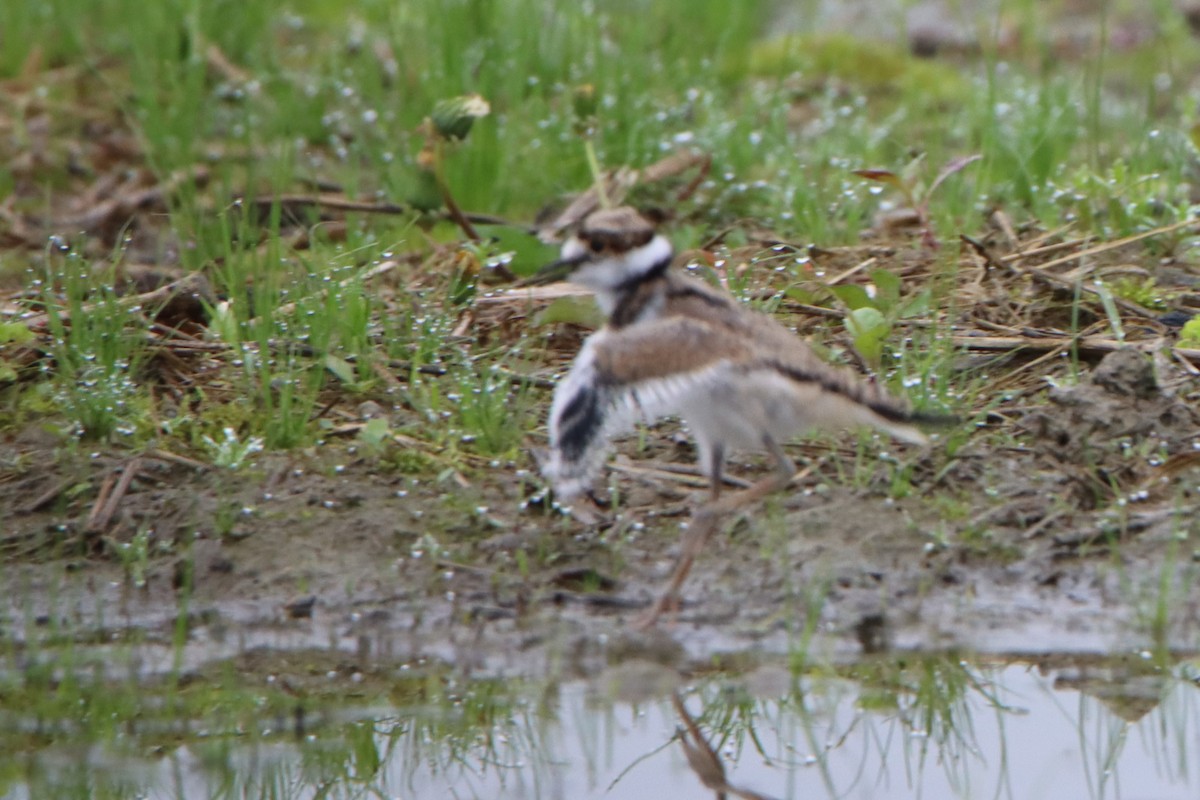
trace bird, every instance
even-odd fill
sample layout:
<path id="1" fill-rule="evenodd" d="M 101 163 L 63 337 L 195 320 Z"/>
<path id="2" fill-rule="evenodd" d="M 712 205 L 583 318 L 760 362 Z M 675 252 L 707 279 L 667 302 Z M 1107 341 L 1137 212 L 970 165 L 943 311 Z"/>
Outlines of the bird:
<path id="1" fill-rule="evenodd" d="M 642 422 L 652 423 L 666 417 L 680 417 L 695 441 L 701 472 L 709 479 L 708 502 L 695 512 L 690 536 L 660 607 L 669 606 L 701 547 L 723 514 L 787 486 L 797 471 L 782 444 L 803 433 L 864 427 L 877 429 L 905 442 L 922 445 L 929 440 L 921 427 L 946 425 L 950 418 L 914 410 L 873 381 L 823 361 L 804 340 L 770 316 L 747 307 L 723 289 L 673 269 L 674 247 L 652 222 L 631 206 L 594 210 L 563 243 L 559 257 L 523 283 L 534 285 L 562 280 L 591 289 L 607 322 L 584 342 L 569 371 L 555 388 L 549 418 L 550 451 L 541 468 L 561 506 L 589 493 L 614 439 Z M 721 498 L 726 460 L 733 451 L 765 451 L 773 460 L 773 473 L 732 497 Z"/>

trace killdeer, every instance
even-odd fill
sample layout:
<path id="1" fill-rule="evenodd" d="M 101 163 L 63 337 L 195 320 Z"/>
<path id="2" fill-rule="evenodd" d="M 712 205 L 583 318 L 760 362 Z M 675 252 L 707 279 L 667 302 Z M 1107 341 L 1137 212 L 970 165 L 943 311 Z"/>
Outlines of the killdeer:
<path id="1" fill-rule="evenodd" d="M 585 341 L 569 372 L 555 390 L 549 421 L 551 450 L 543 471 L 562 505 L 587 492 L 604 462 L 610 439 L 630 431 L 638 421 L 652 422 L 667 416 L 680 416 L 696 441 L 701 471 L 709 478 L 710 502 L 698 509 L 676 573 L 654 616 L 671 601 L 693 560 L 722 514 L 788 485 L 796 470 L 780 444 L 804 432 L 871 426 L 910 444 L 928 441 L 918 426 L 945 423 L 947 418 L 915 412 L 874 383 L 820 360 L 805 342 L 774 319 L 744 306 L 728 293 L 670 268 L 674 253 L 670 242 L 633 208 L 621 207 L 593 212 L 563 245 L 560 257 L 526 282 L 545 283 L 561 279 L 592 289 L 608 323 Z M 775 463 L 775 473 L 732 497 L 720 498 L 726 456 L 733 450 L 765 450 Z"/>

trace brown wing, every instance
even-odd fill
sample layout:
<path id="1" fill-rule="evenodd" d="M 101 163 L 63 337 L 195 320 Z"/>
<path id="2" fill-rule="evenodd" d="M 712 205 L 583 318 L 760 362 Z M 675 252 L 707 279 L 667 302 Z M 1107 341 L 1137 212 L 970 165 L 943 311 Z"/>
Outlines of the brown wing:
<path id="1" fill-rule="evenodd" d="M 689 391 L 694 378 L 723 362 L 749 369 L 767 368 L 800 383 L 809 383 L 878 415 L 881 424 L 906 426 L 914 422 L 939 425 L 951 420 L 935 415 L 914 414 L 906 402 L 892 396 L 881 385 L 846 368 L 834 366 L 820 359 L 804 341 L 766 315 L 745 312 L 730 318 L 715 315 L 706 320 L 683 316 L 669 317 L 616 330 L 607 329 L 595 344 L 594 362 L 598 384 L 614 389 L 630 389 L 643 404 L 649 418 L 676 413 L 680 393 Z M 897 434 L 901 438 L 922 439 L 918 434 Z"/>
<path id="2" fill-rule="evenodd" d="M 643 382 L 681 377 L 704 370 L 723 361 L 738 362 L 752 360 L 753 352 L 750 342 L 708 322 L 684 317 L 670 317 L 621 329 L 603 331 L 594 344 L 595 369 L 600 383 L 614 387 L 635 385 Z"/>
<path id="3" fill-rule="evenodd" d="M 639 420 L 649 422 L 684 412 L 697 391 L 711 391 L 714 375 L 736 376 L 739 367 L 749 373 L 767 369 L 807 387 L 813 399 L 844 397 L 844 402 L 813 402 L 810 421 L 813 427 L 840 428 L 858 424 L 873 425 L 907 441 L 920 442 L 925 437 L 910 424 L 929 420 L 915 418 L 904 404 L 890 397 L 879 387 L 846 370 L 835 368 L 818 359 L 801 339 L 765 318 L 761 338 L 737 334 L 732 328 L 688 317 L 668 317 L 623 328 L 606 328 L 589 338 L 569 373 L 556 390 L 550 418 L 552 457 L 544 470 L 564 498 L 584 490 L 603 460 L 609 439 L 627 431 Z M 753 326 L 757 320 L 749 314 L 740 321 Z M 726 364 L 735 372 L 723 371 Z"/>

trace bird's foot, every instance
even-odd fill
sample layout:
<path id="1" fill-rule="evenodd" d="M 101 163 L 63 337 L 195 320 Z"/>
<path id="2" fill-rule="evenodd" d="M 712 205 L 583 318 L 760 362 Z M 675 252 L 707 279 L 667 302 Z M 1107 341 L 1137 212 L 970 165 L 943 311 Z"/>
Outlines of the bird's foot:
<path id="1" fill-rule="evenodd" d="M 658 597 L 656 601 L 643 613 L 634 618 L 630 624 L 631 628 L 638 631 L 645 631 L 654 628 L 663 614 L 670 614 L 670 624 L 674 625 L 681 603 L 679 595 L 670 589 Z"/>
<path id="2" fill-rule="evenodd" d="M 564 507 L 567 513 L 576 521 L 586 526 L 594 526 L 603 524 L 611 518 L 607 510 L 588 500 L 579 499 Z"/>

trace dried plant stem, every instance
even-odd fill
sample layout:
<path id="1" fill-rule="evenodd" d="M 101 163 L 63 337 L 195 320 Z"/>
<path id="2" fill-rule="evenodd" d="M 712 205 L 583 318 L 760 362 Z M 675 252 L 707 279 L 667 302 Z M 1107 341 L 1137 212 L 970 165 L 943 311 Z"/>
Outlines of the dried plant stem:
<path id="1" fill-rule="evenodd" d="M 444 145 L 440 140 L 436 140 L 434 146 L 435 150 L 433 168 L 434 177 L 444 204 L 450 217 L 470 240 L 477 242 L 482 240 L 472 224 L 459 207 L 453 197 L 444 173 Z"/>

